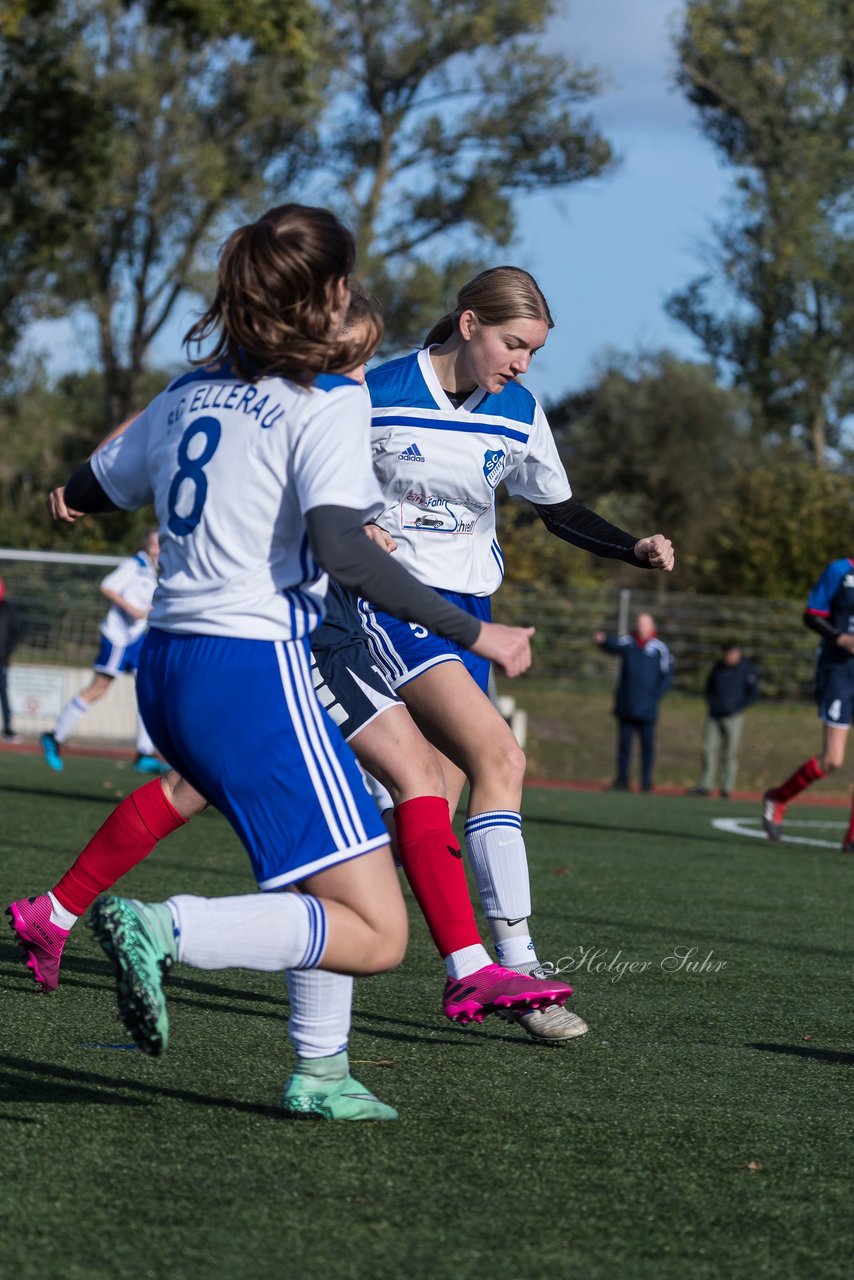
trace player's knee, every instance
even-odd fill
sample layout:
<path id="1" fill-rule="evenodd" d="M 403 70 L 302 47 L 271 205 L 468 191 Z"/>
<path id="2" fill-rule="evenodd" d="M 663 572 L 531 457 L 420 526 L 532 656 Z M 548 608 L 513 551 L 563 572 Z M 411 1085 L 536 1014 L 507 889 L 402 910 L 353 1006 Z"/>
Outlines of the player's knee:
<path id="1" fill-rule="evenodd" d="M 376 974 L 386 972 L 398 966 L 403 960 L 408 940 L 408 921 L 405 910 L 384 923 L 382 930 L 377 933 L 375 945 L 372 947 L 370 961 L 371 971 Z"/>
<path id="2" fill-rule="evenodd" d="M 482 744 L 482 748 L 473 762 L 474 777 L 480 776 L 511 789 L 516 789 L 522 786 L 526 765 L 525 753 L 519 746 L 508 727 L 506 733 L 500 733 Z"/>
<path id="3" fill-rule="evenodd" d="M 825 774 L 829 774 L 841 767 L 844 762 L 844 751 L 840 752 L 835 750 L 825 752 L 823 759 L 823 770 Z"/>
<path id="4" fill-rule="evenodd" d="M 517 788 L 522 786 L 524 779 L 526 767 L 526 755 L 514 738 L 504 745 L 502 776 L 508 785 Z"/>

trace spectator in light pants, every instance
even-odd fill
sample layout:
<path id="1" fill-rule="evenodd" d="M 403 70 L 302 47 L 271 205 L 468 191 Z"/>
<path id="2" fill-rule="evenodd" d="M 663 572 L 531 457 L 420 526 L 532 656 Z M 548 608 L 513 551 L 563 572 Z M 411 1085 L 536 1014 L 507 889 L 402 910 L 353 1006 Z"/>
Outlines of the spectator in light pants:
<path id="1" fill-rule="evenodd" d="M 721 658 L 717 661 L 708 676 L 706 687 L 708 714 L 704 732 L 701 779 L 689 794 L 695 796 L 710 796 L 718 780 L 718 763 L 721 744 L 723 751 L 720 797 L 727 800 L 735 787 L 738 767 L 738 753 L 745 711 L 759 696 L 759 683 L 757 674 L 751 663 L 745 658 L 739 642 L 731 641 L 723 646 Z"/>

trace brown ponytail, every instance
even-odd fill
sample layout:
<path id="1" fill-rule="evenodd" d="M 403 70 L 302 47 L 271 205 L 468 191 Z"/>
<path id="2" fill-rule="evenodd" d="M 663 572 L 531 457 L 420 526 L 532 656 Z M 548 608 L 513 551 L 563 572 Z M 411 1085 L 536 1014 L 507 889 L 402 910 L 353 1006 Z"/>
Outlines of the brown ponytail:
<path id="1" fill-rule="evenodd" d="M 307 386 L 318 372 L 360 363 L 368 344 L 343 341 L 333 321 L 333 288 L 350 274 L 355 262 L 355 244 L 349 230 L 327 209 L 288 204 L 269 210 L 255 222 L 237 229 L 225 242 L 218 262 L 218 288 L 212 304 L 184 336 L 185 346 L 200 345 L 217 334 L 214 347 L 191 363 L 202 365 L 225 358 L 243 379 L 254 382 L 265 376 L 280 376 Z"/>

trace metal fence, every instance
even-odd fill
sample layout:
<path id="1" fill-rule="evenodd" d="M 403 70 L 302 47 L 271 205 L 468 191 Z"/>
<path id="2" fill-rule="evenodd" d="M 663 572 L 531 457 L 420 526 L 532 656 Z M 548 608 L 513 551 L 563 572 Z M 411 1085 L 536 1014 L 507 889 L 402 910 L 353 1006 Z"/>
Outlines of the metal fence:
<path id="1" fill-rule="evenodd" d="M 601 628 L 615 633 L 627 630 L 637 611 L 650 611 L 655 618 L 658 632 L 674 653 L 676 686 L 692 693 L 703 690 L 706 675 L 725 641 L 736 638 L 760 671 L 765 697 L 802 697 L 811 694 L 817 637 L 802 625 L 803 602 L 729 597 L 608 587 L 549 589 L 507 583 L 495 598 L 495 620 L 535 625 L 535 675 L 579 681 L 613 679 L 613 659 L 593 646 L 592 633 Z M 0 550 L 0 575 L 6 579 L 8 597 L 18 604 L 26 631 L 17 658 L 22 661 L 89 666 L 106 606 L 97 585 L 119 558 Z"/>
<path id="2" fill-rule="evenodd" d="M 803 601 L 757 599 L 616 588 L 556 590 L 505 584 L 495 599 L 495 620 L 537 626 L 534 642 L 536 674 L 583 681 L 614 677 L 614 659 L 594 646 L 591 635 L 600 629 L 619 634 L 629 629 L 637 612 L 648 611 L 655 619 L 657 632 L 673 652 L 676 687 L 689 692 L 702 692 L 709 669 L 727 641 L 737 640 L 760 673 L 764 696 L 774 698 L 812 696 L 817 637 L 802 624 Z"/>

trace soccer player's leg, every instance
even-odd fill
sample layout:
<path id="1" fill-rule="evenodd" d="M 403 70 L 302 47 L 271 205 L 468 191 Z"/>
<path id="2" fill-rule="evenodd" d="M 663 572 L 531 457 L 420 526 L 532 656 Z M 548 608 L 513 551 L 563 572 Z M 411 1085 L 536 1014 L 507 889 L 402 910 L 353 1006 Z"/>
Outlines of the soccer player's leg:
<path id="1" fill-rule="evenodd" d="M 121 647 L 113 645 L 102 636 L 93 667 L 94 673 L 89 685 L 73 696 L 63 707 L 52 730 L 41 735 L 40 744 L 45 761 L 49 768 L 58 772 L 63 770 L 64 764 L 61 757 L 62 746 L 79 721 L 86 713 L 91 705 L 105 695 L 116 675 L 120 673 L 125 651 Z"/>
<path id="2" fill-rule="evenodd" d="M 439 758 L 416 728 L 404 706 L 390 708 L 353 737 L 352 744 L 363 767 L 381 782 L 395 800 L 396 852 L 448 973 L 443 1000 L 443 1012 L 455 1022 L 481 1022 L 487 1014 L 500 1010 L 521 1012 L 565 1001 L 572 989 L 562 982 L 527 977 L 492 962 L 482 942 L 473 911 L 460 849 L 452 828 Z"/>
<path id="3" fill-rule="evenodd" d="M 280 1106 L 288 1117 L 352 1121 L 397 1119 L 397 1112 L 382 1102 L 351 1075 L 347 1050 L 351 1018 L 353 979 L 349 976 L 316 970 L 290 971 L 286 976 L 291 1006 L 291 1014 L 288 1025 L 289 1037 L 297 1055 L 297 1062 L 283 1089 Z"/>
<path id="4" fill-rule="evenodd" d="M 823 725 L 823 748 L 821 754 L 807 759 L 780 785 L 764 792 L 762 803 L 762 817 L 763 827 L 769 839 L 776 841 L 781 838 L 786 805 L 807 788 L 841 766 L 844 762 L 848 732 L 854 712 L 854 680 L 847 670 L 850 663 L 820 666 L 817 677 L 816 687 L 819 717 Z M 854 814 L 848 833 L 854 832 Z"/>
<path id="5" fill-rule="evenodd" d="M 45 991 L 55 990 L 58 984 L 64 946 L 73 927 L 100 895 L 109 889 L 152 851 L 157 843 L 205 808 L 207 802 L 174 770 L 163 778 L 152 781 L 126 796 L 116 807 L 54 887 L 46 893 L 13 902 L 7 909 L 18 944 L 23 948 L 25 961 L 39 987 Z"/>
<path id="6" fill-rule="evenodd" d="M 539 964 L 528 920 L 531 909 L 529 875 L 519 809 L 525 758 L 506 722 L 461 662 L 435 665 L 401 687 L 400 692 L 426 736 L 470 782 L 469 813 L 465 829 L 469 857 L 500 964 L 524 976 L 538 977 Z M 531 1037 L 553 1043 L 583 1035 L 588 1027 L 578 1015 L 560 1007 L 560 996 L 552 1007 L 514 1015 Z"/>
<path id="7" fill-rule="evenodd" d="M 261 889 L 274 890 L 299 885 L 301 893 L 271 892 L 213 901 L 181 894 L 162 905 L 172 914 L 177 962 L 208 970 L 236 967 L 273 971 L 321 969 L 352 974 L 381 972 L 399 962 L 407 939 L 405 909 L 381 821 L 365 789 L 354 758 L 313 694 L 305 646 L 195 637 L 178 645 L 163 635 L 149 646 L 140 676 L 140 705 L 157 743 L 227 817 L 246 847 Z M 118 937 L 119 961 L 146 987 L 146 997 L 132 1010 L 119 989 L 120 1011 L 143 1048 L 161 1032 L 162 979 L 158 984 L 156 964 L 136 962 Z M 341 1085 L 341 1060 L 327 1064 L 335 1078 L 327 1081 L 340 1106 L 368 1108 L 366 1097 L 341 1099 L 345 1093 L 367 1093 L 356 1083 Z M 378 1118 L 375 1103 L 370 1116 L 349 1114 L 347 1118 Z M 316 1067 L 295 1074 L 317 1076 Z"/>
<path id="8" fill-rule="evenodd" d="M 337 590 L 332 597 L 332 629 L 321 628 L 312 640 L 313 677 L 317 696 L 341 729 L 364 769 L 389 795 L 394 805 L 395 851 L 448 972 L 442 1009 L 451 1020 L 480 1022 L 489 1013 L 500 1009 L 525 1011 L 564 1001 L 572 992 L 565 983 L 522 976 L 491 962 L 476 925 L 460 849 L 451 825 L 444 773 L 456 775 L 455 806 L 465 778 L 446 758 L 442 760 L 417 729 L 408 712 L 371 658 L 354 609 L 350 626 L 348 600 Z M 399 661 L 419 670 L 447 661 L 460 665 L 459 657 L 439 638 L 386 617 L 384 634 L 394 642 Z"/>

